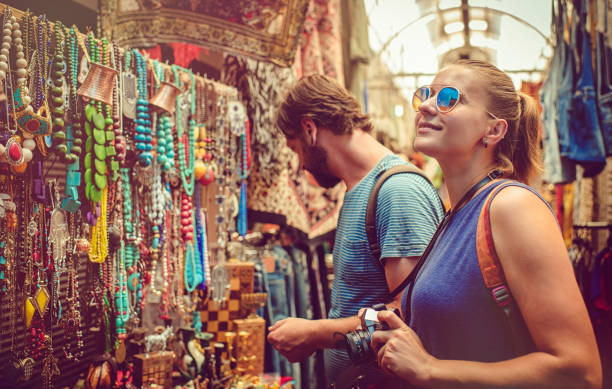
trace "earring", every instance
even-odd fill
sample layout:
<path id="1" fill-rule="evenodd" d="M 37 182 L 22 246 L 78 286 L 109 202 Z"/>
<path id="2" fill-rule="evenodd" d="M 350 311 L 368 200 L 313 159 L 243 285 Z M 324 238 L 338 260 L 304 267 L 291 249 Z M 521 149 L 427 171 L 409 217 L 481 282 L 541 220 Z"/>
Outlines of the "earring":
<path id="1" fill-rule="evenodd" d="M 483 140 L 484 148 L 488 148 L 488 140 L 487 138 L 483 138 Z"/>

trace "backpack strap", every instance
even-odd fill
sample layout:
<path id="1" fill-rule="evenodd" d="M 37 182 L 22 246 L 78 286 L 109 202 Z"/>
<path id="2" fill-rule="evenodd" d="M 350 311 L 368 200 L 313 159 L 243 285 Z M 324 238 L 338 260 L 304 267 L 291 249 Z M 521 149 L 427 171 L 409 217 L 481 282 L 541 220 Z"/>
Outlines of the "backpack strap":
<path id="1" fill-rule="evenodd" d="M 492 233 L 490 217 L 490 208 L 493 199 L 501 189 L 510 186 L 522 186 L 518 182 L 512 181 L 508 181 L 501 184 L 489 194 L 482 208 L 478 221 L 476 235 L 476 245 L 478 261 L 482 276 L 486 287 L 490 292 L 495 303 L 503 312 L 512 335 L 512 344 L 515 355 L 522 355 L 530 351 L 528 339 L 533 344 L 530 335 L 519 310 L 516 306 L 506 282 L 502 266 L 496 251 Z"/>
<path id="2" fill-rule="evenodd" d="M 366 211 L 366 234 L 371 252 L 376 259 L 380 262 L 381 251 L 378 239 L 376 225 L 377 199 L 379 190 L 387 179 L 396 174 L 403 173 L 409 173 L 416 174 L 426 179 L 426 180 L 431 186 L 431 182 L 424 172 L 413 165 L 409 164 L 400 164 L 390 168 L 380 175 L 370 194 Z M 443 211 L 444 207 L 440 199 Z"/>

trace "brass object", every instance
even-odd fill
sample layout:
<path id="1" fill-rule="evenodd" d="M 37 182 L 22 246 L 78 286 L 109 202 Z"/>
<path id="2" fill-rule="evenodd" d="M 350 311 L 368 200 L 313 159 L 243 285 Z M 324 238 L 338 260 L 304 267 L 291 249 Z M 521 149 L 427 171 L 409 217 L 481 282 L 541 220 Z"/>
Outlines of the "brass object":
<path id="1" fill-rule="evenodd" d="M 181 90 L 174 85 L 168 82 L 161 82 L 159 87 L 157 91 L 153 97 L 149 101 L 149 105 L 154 108 L 165 111 L 171 114 L 175 112 L 176 108 L 176 97 L 180 94 Z"/>
<path id="2" fill-rule="evenodd" d="M 240 371 L 257 376 L 264 372 L 264 354 L 265 346 L 266 324 L 265 320 L 260 317 L 234 320 L 234 330 L 238 335 L 238 346 L 234 356 L 237 360 L 237 367 Z"/>
<path id="3" fill-rule="evenodd" d="M 267 298 L 267 293 L 242 293 L 241 298 L 241 307 L 244 309 L 249 311 L 247 318 L 254 318 L 258 317 L 256 313 L 257 309 L 262 307 L 266 304 Z"/>
<path id="4" fill-rule="evenodd" d="M 93 62 L 91 62 L 89 71 L 85 80 L 81 86 L 77 91 L 77 94 L 87 99 L 91 99 L 112 105 L 113 94 L 113 90 L 118 71 L 109 67 Z"/>

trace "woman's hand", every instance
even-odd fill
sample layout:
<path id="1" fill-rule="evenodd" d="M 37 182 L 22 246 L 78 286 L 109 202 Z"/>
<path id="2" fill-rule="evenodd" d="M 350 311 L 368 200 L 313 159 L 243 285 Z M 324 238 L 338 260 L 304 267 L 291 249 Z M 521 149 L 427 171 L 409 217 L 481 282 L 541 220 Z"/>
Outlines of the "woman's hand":
<path id="1" fill-rule="evenodd" d="M 387 323 L 390 329 L 385 331 L 375 331 L 372 337 L 372 346 L 377 353 L 378 364 L 385 373 L 398 377 L 410 382 L 411 384 L 419 386 L 428 380 L 430 369 L 436 359 L 425 350 L 421 341 L 415 332 L 404 323 L 397 315 L 390 311 L 382 311 L 378 313 L 379 321 Z"/>

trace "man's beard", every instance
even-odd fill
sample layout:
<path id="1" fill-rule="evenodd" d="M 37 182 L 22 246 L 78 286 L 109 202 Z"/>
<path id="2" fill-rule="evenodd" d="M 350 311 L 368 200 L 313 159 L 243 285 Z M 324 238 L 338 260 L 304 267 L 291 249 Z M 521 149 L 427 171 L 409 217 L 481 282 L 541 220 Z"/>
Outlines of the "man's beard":
<path id="1" fill-rule="evenodd" d="M 308 159 L 308 163 L 305 167 L 313 176 L 321 187 L 327 188 L 331 188 L 337 185 L 342 180 L 330 172 L 327 161 L 327 153 L 323 148 L 316 146 L 306 146 L 306 154 Z"/>

